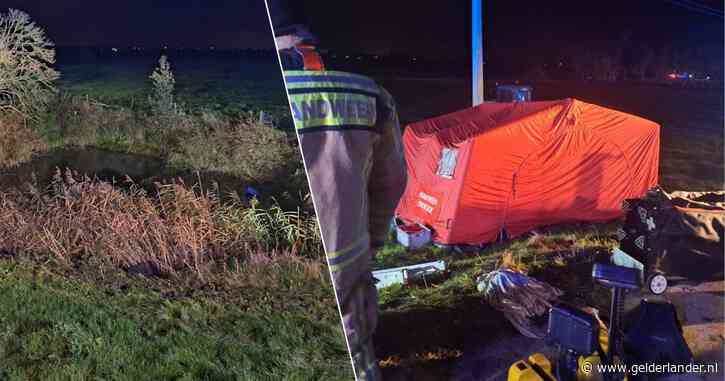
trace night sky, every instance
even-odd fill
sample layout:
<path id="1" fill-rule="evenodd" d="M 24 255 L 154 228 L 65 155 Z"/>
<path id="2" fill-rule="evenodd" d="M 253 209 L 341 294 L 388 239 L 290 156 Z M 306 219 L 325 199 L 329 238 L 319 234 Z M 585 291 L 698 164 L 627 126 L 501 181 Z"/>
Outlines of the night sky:
<path id="1" fill-rule="evenodd" d="M 39 24 L 44 27 L 51 39 L 59 46 L 132 46 L 155 47 L 166 45 L 171 47 L 204 48 L 212 45 L 218 48 L 255 48 L 270 49 L 274 48 L 265 7 L 262 0 L 134 0 L 112 1 L 80 0 L 0 0 L 0 11 L 5 12 L 9 7 L 25 11 Z"/>
<path id="2" fill-rule="evenodd" d="M 558 50 L 601 45 L 627 38 L 638 43 L 657 45 L 666 44 L 678 49 L 696 46 L 716 46 L 714 55 L 722 58 L 723 36 L 723 19 L 716 17 L 703 15 L 672 4 L 669 0 L 642 0 L 578 1 L 570 0 L 536 1 L 483 0 L 484 4 L 487 60 L 497 61 L 549 54 Z M 156 47 L 166 45 L 172 47 L 203 48 L 213 45 L 219 48 L 273 48 L 263 0 L 135 0 L 113 1 L 75 0 L 0 0 L 0 9 L 15 8 L 27 11 L 48 33 L 56 45 L 110 45 Z M 349 0 L 345 1 L 306 0 L 310 26 L 320 37 L 324 47 L 342 51 L 378 54 L 416 55 L 440 58 L 464 59 L 470 56 L 470 1 L 410 0 Z M 722 12 L 722 1 L 692 0 L 676 0 L 704 3 Z"/>
<path id="3" fill-rule="evenodd" d="M 666 0 L 643 0 L 573 1 L 569 0 L 537 1 L 483 0 L 484 4 L 487 55 L 515 56 L 520 57 L 524 51 L 528 54 L 538 54 L 568 45 L 599 44 L 603 42 L 619 39 L 624 31 L 628 31 L 631 39 L 645 43 L 659 44 L 664 43 L 676 46 L 707 45 L 723 45 L 723 20 L 717 17 L 702 15 L 674 5 Z M 468 57 L 470 53 L 470 0 L 442 1 L 433 0 L 403 1 L 380 0 L 348 1 L 306 0 L 309 5 L 308 17 L 313 29 L 328 47 L 339 50 L 361 51 L 380 54 L 422 55 L 440 57 Z M 697 1 L 722 11 L 722 1 Z"/>

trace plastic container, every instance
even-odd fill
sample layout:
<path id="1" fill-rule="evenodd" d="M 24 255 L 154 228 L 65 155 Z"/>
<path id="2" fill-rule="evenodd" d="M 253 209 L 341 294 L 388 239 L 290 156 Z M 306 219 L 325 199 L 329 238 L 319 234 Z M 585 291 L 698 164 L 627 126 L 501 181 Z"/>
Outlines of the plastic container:
<path id="1" fill-rule="evenodd" d="M 431 242 L 431 236 L 432 238 L 431 230 L 420 224 L 409 224 L 405 225 L 398 225 L 396 228 L 398 242 L 405 247 L 413 249 L 424 246 Z"/>

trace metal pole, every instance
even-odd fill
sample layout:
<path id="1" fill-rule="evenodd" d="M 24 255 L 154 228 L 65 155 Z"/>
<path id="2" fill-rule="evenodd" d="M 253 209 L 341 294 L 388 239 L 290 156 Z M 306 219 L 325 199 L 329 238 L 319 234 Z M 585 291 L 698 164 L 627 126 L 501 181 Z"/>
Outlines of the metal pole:
<path id="1" fill-rule="evenodd" d="M 473 106 L 483 103 L 484 99 L 483 61 L 483 32 L 482 9 L 482 4 L 483 0 L 472 0 L 472 100 Z"/>

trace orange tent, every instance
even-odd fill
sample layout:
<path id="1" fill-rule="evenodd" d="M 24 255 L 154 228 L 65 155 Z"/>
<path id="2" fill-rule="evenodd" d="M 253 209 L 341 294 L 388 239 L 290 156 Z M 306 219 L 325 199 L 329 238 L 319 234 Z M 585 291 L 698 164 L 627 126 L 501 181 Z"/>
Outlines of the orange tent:
<path id="1" fill-rule="evenodd" d="M 492 241 L 504 230 L 512 238 L 539 226 L 578 221 L 602 221 L 622 217 L 621 202 L 625 199 L 639 197 L 658 182 L 659 142 L 659 125 L 649 120 L 573 99 L 555 101 L 515 103 L 485 103 L 475 107 L 408 125 L 403 137 L 408 173 L 407 188 L 397 208 L 397 214 L 404 222 L 417 222 L 432 228 L 434 242 L 446 244 L 480 244 Z"/>

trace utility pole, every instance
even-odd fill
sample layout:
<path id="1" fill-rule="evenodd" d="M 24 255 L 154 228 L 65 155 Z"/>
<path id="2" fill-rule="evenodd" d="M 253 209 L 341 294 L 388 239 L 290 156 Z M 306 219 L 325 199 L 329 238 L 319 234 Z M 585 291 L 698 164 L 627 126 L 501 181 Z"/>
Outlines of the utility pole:
<path id="1" fill-rule="evenodd" d="M 483 19 L 482 4 L 483 0 L 472 0 L 472 100 L 473 106 L 483 103 L 484 99 L 483 55 Z"/>

